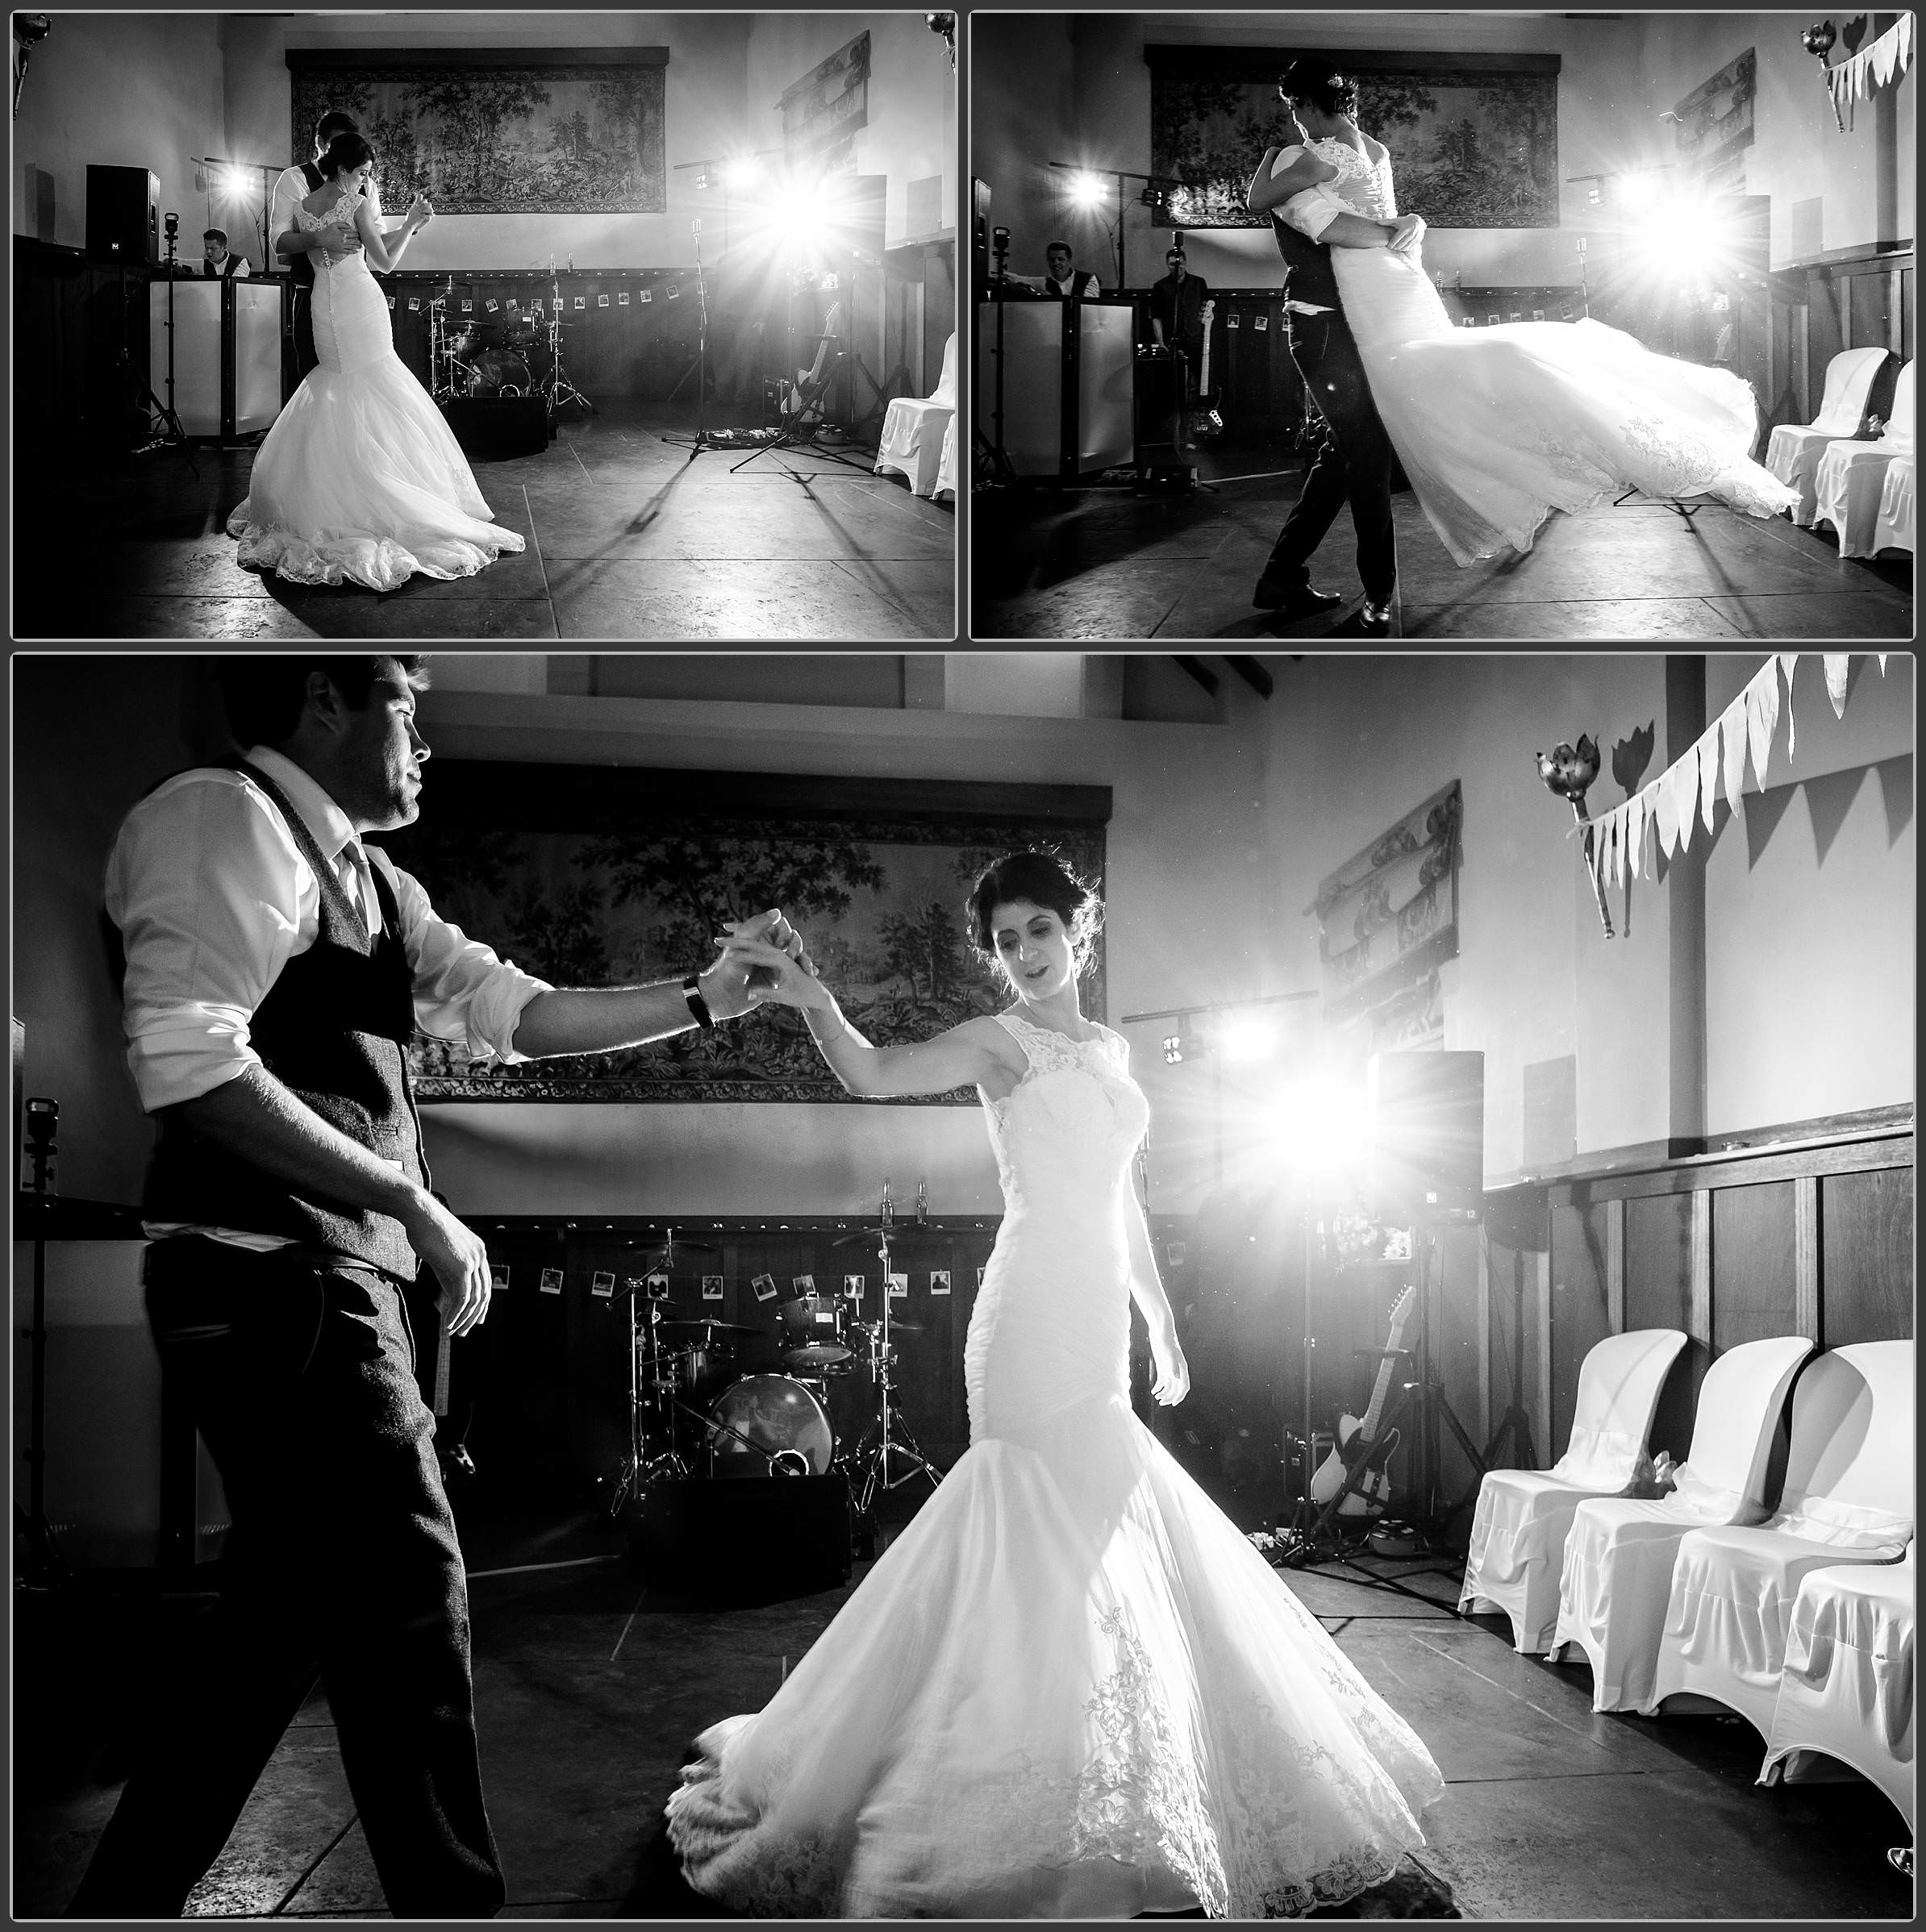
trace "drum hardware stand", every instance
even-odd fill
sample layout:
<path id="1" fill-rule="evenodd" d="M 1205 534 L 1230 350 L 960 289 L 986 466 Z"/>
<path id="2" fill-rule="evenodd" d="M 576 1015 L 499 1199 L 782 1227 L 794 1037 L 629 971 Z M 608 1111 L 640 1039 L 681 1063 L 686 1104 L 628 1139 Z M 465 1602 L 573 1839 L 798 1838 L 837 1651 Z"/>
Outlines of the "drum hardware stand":
<path id="1" fill-rule="evenodd" d="M 165 217 L 166 242 L 167 294 L 165 331 L 167 353 L 166 402 L 164 406 L 155 395 L 150 381 L 139 399 L 149 414 L 148 439 L 135 448 L 134 455 L 144 455 L 166 446 L 179 448 L 198 481 L 198 472 L 186 436 L 174 406 L 175 381 L 175 351 L 174 287 L 178 214 L 169 211 Z M 123 304 L 123 360 L 131 370 L 131 356 L 126 343 L 125 269 L 123 260 L 120 265 Z"/>
<path id="2" fill-rule="evenodd" d="M 701 220 L 695 218 L 690 224 L 695 261 L 698 321 L 697 360 L 694 367 L 697 381 L 697 426 L 692 435 L 665 432 L 660 438 L 664 443 L 688 448 L 690 462 L 705 451 L 726 448 L 712 438 L 707 427 L 707 406 L 708 395 L 707 339 L 710 319 L 707 300 L 706 272 L 701 253 Z M 688 371 L 682 380 L 686 381 Z"/>
<path id="3" fill-rule="evenodd" d="M 567 402 L 574 402 L 592 414 L 597 413 L 594 404 L 568 380 L 564 371 L 561 330 L 566 326 L 559 320 L 561 311 L 558 277 L 552 252 L 548 263 L 551 290 L 548 320 L 546 325 L 550 357 L 549 368 L 540 382 L 533 384 L 530 393 L 543 393 L 551 418 Z"/>
<path id="4" fill-rule="evenodd" d="M 48 1222 L 56 1192 L 51 1173 L 58 1123 L 58 1104 L 50 1100 L 35 1097 L 27 1101 L 25 1129 L 33 1171 L 31 1197 L 33 1253 L 33 1302 L 31 1328 L 31 1401 L 28 1446 L 23 1455 L 29 1466 L 29 1502 L 27 1510 L 15 1504 L 16 1545 L 24 1545 L 21 1564 L 15 1574 L 15 1588 L 44 1592 L 60 1588 L 72 1580 L 45 1511 L 45 1356 L 47 1339 L 45 1260 Z"/>
<path id="5" fill-rule="evenodd" d="M 869 1344 L 870 1364 L 876 1379 L 880 1404 L 878 1420 L 844 1464 L 850 1476 L 853 1507 L 859 1520 L 870 1518 L 879 1493 L 895 1489 L 920 1474 L 935 1488 L 942 1480 L 942 1472 L 928 1460 L 900 1418 L 900 1412 L 891 1400 L 894 1392 L 890 1337 L 890 1260 L 894 1210 L 886 1180 L 884 1184 L 879 1226 L 842 1239 L 841 1246 L 869 1235 L 877 1238 L 882 1274 L 882 1314 L 881 1323 L 871 1329 Z M 891 1473 L 892 1456 L 904 1467 L 899 1475 Z"/>

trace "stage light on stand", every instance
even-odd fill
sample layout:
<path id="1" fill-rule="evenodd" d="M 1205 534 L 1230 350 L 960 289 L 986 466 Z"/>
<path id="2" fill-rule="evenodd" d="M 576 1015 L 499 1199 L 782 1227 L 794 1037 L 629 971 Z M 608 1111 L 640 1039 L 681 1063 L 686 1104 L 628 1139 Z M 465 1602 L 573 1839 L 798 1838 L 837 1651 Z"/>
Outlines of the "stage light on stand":
<path id="1" fill-rule="evenodd" d="M 1183 1037 L 1181 1032 L 1164 1036 L 1161 1041 L 1162 1056 L 1165 1064 L 1173 1065 L 1182 1064 L 1186 1057 Z"/>
<path id="2" fill-rule="evenodd" d="M 1073 204 L 1082 210 L 1094 210 L 1106 200 L 1110 192 L 1110 184 L 1101 177 L 1086 172 L 1080 172 L 1071 176 L 1066 187 L 1066 192 Z"/>
<path id="3" fill-rule="evenodd" d="M 1257 1014 L 1234 1014 L 1226 1016 L 1219 1026 L 1218 1043 L 1227 1061 L 1246 1064 L 1268 1062 L 1275 1057 L 1280 1043 L 1277 1028 L 1270 1021 Z"/>

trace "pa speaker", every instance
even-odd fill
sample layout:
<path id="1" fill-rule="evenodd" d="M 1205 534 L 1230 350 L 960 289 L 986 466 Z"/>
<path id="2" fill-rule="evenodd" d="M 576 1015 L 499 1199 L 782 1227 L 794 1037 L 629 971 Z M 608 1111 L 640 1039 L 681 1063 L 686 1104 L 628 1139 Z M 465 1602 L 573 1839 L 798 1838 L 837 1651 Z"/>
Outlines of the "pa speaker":
<path id="1" fill-rule="evenodd" d="M 537 395 L 494 398 L 454 398 L 443 406 L 446 421 L 465 452 L 472 458 L 506 459 L 544 452 L 551 438 L 546 398 Z"/>
<path id="2" fill-rule="evenodd" d="M 1482 1201 L 1484 1056 L 1480 1052 L 1418 1051 L 1382 1053 L 1370 1059 L 1367 1069 L 1373 1195 L 1375 1206 L 1394 1216 L 1433 1209 L 1477 1209 Z"/>
<path id="3" fill-rule="evenodd" d="M 713 1601 L 772 1602 L 832 1588 L 848 1580 L 852 1566 L 848 1489 L 840 1471 L 826 1475 L 661 1481 L 645 1485 L 630 1522 L 630 1552 L 646 1567 L 652 1583 L 674 1593 Z"/>
<path id="4" fill-rule="evenodd" d="M 131 263 L 155 263 L 160 260 L 157 177 L 148 169 L 128 166 L 89 164 L 86 169 L 85 209 L 85 252 L 90 257 Z"/>

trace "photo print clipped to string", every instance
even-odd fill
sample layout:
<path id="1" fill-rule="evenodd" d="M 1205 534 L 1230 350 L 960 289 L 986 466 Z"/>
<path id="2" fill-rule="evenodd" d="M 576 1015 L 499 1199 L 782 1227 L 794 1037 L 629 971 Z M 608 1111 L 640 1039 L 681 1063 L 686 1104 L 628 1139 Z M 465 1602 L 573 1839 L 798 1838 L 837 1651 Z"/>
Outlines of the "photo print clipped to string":
<path id="1" fill-rule="evenodd" d="M 598 1271 L 593 1274 L 591 1282 L 591 1293 L 598 1298 L 612 1299 L 615 1285 L 615 1276 L 612 1271 Z"/>
<path id="2" fill-rule="evenodd" d="M 752 1290 L 758 1302 L 765 1302 L 774 1298 L 777 1293 L 777 1285 L 773 1276 L 765 1272 L 754 1276 L 752 1281 Z"/>
<path id="3" fill-rule="evenodd" d="M 907 1298 L 909 1293 L 909 1274 L 891 1272 L 888 1276 L 888 1293 L 891 1298 Z"/>
<path id="4" fill-rule="evenodd" d="M 651 1272 L 646 1278 L 647 1292 L 651 1300 L 666 1300 L 669 1295 L 670 1279 L 667 1273 L 660 1270 Z"/>
<path id="5" fill-rule="evenodd" d="M 857 1302 L 863 1300 L 865 1277 L 861 1274 L 846 1274 L 844 1277 L 844 1292 L 846 1298 Z"/>
<path id="6" fill-rule="evenodd" d="M 505 1293 L 509 1289 L 511 1271 L 509 1264 L 497 1263 L 490 1265 L 491 1286 L 493 1293 Z"/>
<path id="7" fill-rule="evenodd" d="M 702 1297 L 705 1301 L 720 1301 L 724 1298 L 725 1277 L 719 1275 L 704 1275 L 702 1278 Z"/>
<path id="8" fill-rule="evenodd" d="M 805 1273 L 792 1276 L 792 1290 L 797 1296 L 813 1296 L 816 1291 L 813 1273 Z"/>
<path id="9" fill-rule="evenodd" d="M 545 1268 L 540 1272 L 540 1292 L 545 1294 L 561 1295 L 563 1287 L 563 1272 L 561 1268 Z"/>
<path id="10" fill-rule="evenodd" d="M 950 1272 L 947 1270 L 932 1270 L 930 1275 L 929 1292 L 932 1297 L 946 1297 L 951 1294 Z"/>

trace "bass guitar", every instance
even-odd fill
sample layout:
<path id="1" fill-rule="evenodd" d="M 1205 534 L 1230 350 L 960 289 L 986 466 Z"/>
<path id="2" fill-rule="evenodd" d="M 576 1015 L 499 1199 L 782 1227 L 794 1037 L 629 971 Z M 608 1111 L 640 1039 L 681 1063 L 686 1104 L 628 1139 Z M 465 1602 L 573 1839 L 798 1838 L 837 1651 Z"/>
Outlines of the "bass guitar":
<path id="1" fill-rule="evenodd" d="M 1224 425 L 1222 417 L 1210 400 L 1211 381 L 1211 325 L 1214 315 L 1214 298 L 1207 298 L 1201 306 L 1199 319 L 1203 336 L 1203 347 L 1197 389 L 1197 406 L 1190 412 L 1186 423 L 1188 439 L 1193 442 L 1207 439 L 1222 433 Z"/>
<path id="2" fill-rule="evenodd" d="M 1407 1287 L 1393 1309 L 1386 1348 L 1365 1416 L 1361 1419 L 1346 1414 L 1339 1419 L 1337 1444 L 1312 1476 L 1311 1500 L 1322 1506 L 1338 1494 L 1353 1471 L 1362 1464 L 1365 1472 L 1338 1509 L 1340 1517 L 1380 1514 L 1387 1505 L 1390 1486 L 1383 1466 L 1402 1437 L 1396 1429 L 1380 1439 L 1381 1421 L 1405 1330 L 1412 1317 L 1417 1292 L 1415 1287 Z"/>
<path id="3" fill-rule="evenodd" d="M 798 369 L 794 383 L 783 383 L 781 410 L 786 425 L 802 427 L 819 423 L 823 419 L 822 402 L 840 358 L 840 304 L 838 301 L 829 309 L 812 367 Z"/>

